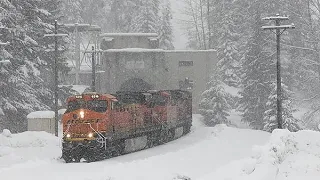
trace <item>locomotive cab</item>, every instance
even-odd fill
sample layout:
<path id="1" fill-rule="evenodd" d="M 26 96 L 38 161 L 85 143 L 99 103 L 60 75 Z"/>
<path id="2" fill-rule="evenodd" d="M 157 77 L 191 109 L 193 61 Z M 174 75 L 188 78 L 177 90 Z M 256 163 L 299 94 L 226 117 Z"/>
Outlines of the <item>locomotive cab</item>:
<path id="1" fill-rule="evenodd" d="M 77 95 L 72 97 L 67 98 L 67 109 L 63 115 L 62 119 L 64 136 L 64 140 L 70 141 L 77 140 L 74 138 L 86 138 L 85 134 L 89 138 L 93 138 L 99 133 L 105 133 L 106 129 L 106 124 L 108 122 L 113 105 L 116 100 L 114 96 L 106 94 L 95 94 L 92 93 L 88 94 Z"/>

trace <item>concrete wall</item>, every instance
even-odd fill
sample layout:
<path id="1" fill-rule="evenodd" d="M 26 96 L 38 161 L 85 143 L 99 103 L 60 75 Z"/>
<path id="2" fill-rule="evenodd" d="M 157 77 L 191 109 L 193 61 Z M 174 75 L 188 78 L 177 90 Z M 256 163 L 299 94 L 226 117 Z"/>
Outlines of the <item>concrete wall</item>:
<path id="1" fill-rule="evenodd" d="M 201 99 L 201 95 L 206 89 L 207 82 L 209 81 L 210 73 L 217 62 L 217 54 L 215 50 L 190 51 L 180 50 L 178 51 L 166 51 L 165 56 L 166 54 L 166 60 L 169 65 L 169 71 L 170 77 L 168 81 L 172 88 L 179 88 L 179 81 L 183 81 L 187 77 L 194 82 L 192 91 L 193 99 L 193 112 L 196 113 L 198 112 L 198 105 Z"/>
<path id="2" fill-rule="evenodd" d="M 53 134 L 55 134 L 55 119 L 53 118 L 28 118 L 28 131 L 44 131 Z"/>
<path id="3" fill-rule="evenodd" d="M 103 61 L 103 65 L 105 73 L 100 81 L 101 87 L 99 90 L 103 92 L 113 93 L 120 90 L 122 84 L 129 81 L 134 78 L 141 79 L 152 86 L 153 89 L 161 89 L 170 87 L 167 80 L 170 75 L 167 70 L 168 70 L 168 66 L 166 63 L 164 52 L 108 52 L 103 55 L 105 61 Z"/>

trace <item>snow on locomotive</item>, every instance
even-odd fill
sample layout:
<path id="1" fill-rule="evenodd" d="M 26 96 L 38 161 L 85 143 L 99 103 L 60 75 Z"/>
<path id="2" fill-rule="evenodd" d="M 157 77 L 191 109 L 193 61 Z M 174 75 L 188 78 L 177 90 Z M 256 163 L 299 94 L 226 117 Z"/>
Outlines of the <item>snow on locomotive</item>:
<path id="1" fill-rule="evenodd" d="M 83 158 L 88 162 L 96 161 L 148 148 L 162 144 L 180 137 L 190 132 L 192 124 L 192 96 L 190 92 L 179 90 L 159 90 L 155 91 L 135 92 L 118 92 L 114 94 L 85 93 L 81 95 L 72 96 L 67 99 L 67 109 L 63 115 L 62 120 L 64 137 L 63 135 L 62 157 L 67 163 L 72 162 L 79 162 Z"/>

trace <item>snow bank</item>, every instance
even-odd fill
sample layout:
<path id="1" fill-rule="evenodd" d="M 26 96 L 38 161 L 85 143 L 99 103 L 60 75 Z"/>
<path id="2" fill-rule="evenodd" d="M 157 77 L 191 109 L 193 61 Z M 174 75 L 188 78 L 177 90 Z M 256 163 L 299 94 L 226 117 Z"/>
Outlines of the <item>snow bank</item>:
<path id="1" fill-rule="evenodd" d="M 52 135 L 48 133 L 44 132 L 25 132 L 17 134 L 12 134 L 8 131 L 4 130 L 4 131 L 0 136 L 0 168 L 10 166 L 15 164 L 22 163 L 32 160 L 40 158 L 41 159 L 55 159 L 59 157 L 60 153 L 60 143 L 59 139 Z"/>
<path id="2" fill-rule="evenodd" d="M 54 136 L 48 133 L 44 132 L 34 132 L 28 131 L 26 132 L 25 132 L 17 134 L 13 134 L 9 136 L 6 135 L 9 133 L 2 133 L 0 136 L 0 147 L 8 147 L 15 148 L 34 147 L 43 147 L 47 145 L 49 145 L 56 144 L 57 140 L 58 139 Z"/>
<path id="3" fill-rule="evenodd" d="M 11 130 L 5 129 L 4 129 L 2 133 L 3 136 L 7 137 L 11 137 L 12 135 L 10 131 Z"/>
<path id="4" fill-rule="evenodd" d="M 320 133 L 318 132 L 305 130 L 294 133 L 290 132 L 287 130 L 274 130 L 267 145 L 254 147 L 251 158 L 244 159 L 239 161 L 235 161 L 225 166 L 220 168 L 213 173 L 201 178 L 201 180 L 213 179 L 244 180 L 282 180 L 286 179 L 295 180 L 314 180 L 319 179 L 320 175 Z"/>

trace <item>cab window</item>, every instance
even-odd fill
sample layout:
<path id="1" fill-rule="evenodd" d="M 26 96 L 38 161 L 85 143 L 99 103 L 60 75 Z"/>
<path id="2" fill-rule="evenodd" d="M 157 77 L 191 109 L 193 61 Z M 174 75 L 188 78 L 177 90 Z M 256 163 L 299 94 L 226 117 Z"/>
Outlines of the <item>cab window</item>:
<path id="1" fill-rule="evenodd" d="M 83 108 L 85 108 L 85 101 L 81 100 L 76 100 L 68 102 L 66 113 L 69 112 L 70 112 Z"/>
<path id="2" fill-rule="evenodd" d="M 103 113 L 101 112 L 106 112 L 108 107 L 108 101 L 104 100 L 90 100 L 92 101 L 88 101 L 87 104 L 87 109 L 90 110 L 97 112 Z"/>

